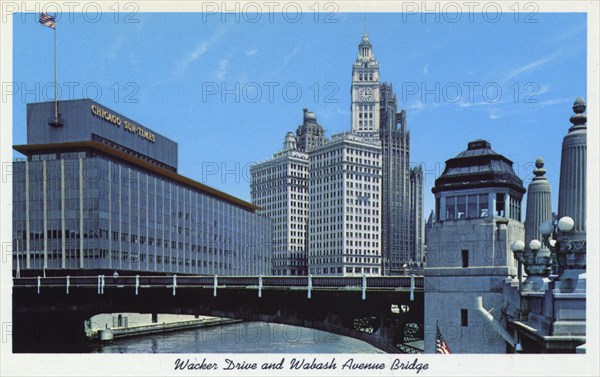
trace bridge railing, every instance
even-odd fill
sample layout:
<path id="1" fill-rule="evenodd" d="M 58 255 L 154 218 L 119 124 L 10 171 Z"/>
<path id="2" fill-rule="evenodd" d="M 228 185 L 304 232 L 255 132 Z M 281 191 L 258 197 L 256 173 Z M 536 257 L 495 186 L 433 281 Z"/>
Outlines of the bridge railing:
<path id="1" fill-rule="evenodd" d="M 263 277 L 263 286 L 268 287 L 280 287 L 284 286 L 297 287 L 308 287 L 308 276 L 270 276 L 268 277 Z"/>
<path id="2" fill-rule="evenodd" d="M 218 285 L 223 286 L 244 286 L 242 287 L 249 286 L 259 286 L 259 277 L 250 276 L 248 277 L 242 277 L 218 276 Z M 211 278 L 211 284 L 213 284 L 212 277 Z"/>
<path id="3" fill-rule="evenodd" d="M 387 276 L 385 277 L 367 277 L 367 286 L 377 288 L 385 288 L 406 287 L 410 287 L 411 283 L 411 276 Z M 415 279 L 415 285 L 417 280 Z"/>
<path id="4" fill-rule="evenodd" d="M 208 286 L 214 284 L 214 276 L 177 276 L 177 285 L 186 286 Z"/>
<path id="5" fill-rule="evenodd" d="M 406 276 L 378 277 L 359 277 L 287 276 L 214 276 L 208 275 L 193 276 L 189 275 L 173 276 L 102 276 L 25 277 L 12 279 L 15 286 L 61 287 L 68 285 L 74 287 L 89 287 L 101 285 L 106 287 L 125 286 L 154 287 L 172 287 L 175 282 L 176 287 L 214 286 L 216 277 L 218 287 L 243 287 L 252 286 L 273 287 L 311 287 L 316 289 L 321 288 L 361 288 L 365 281 L 367 289 L 387 289 L 410 288 L 423 289 L 423 276 L 414 277 Z"/>
<path id="6" fill-rule="evenodd" d="M 13 278 L 13 285 L 18 286 L 27 286 L 36 285 L 37 283 L 37 278 L 33 277 L 30 278 L 28 277 L 24 278 Z"/>
<path id="7" fill-rule="evenodd" d="M 148 285 L 151 286 L 169 286 L 173 284 L 173 278 L 169 276 L 139 276 L 139 284 L 142 286 Z M 122 284 L 120 277 L 116 279 L 117 284 Z M 109 281 L 114 279 L 110 278 Z"/>
<path id="8" fill-rule="evenodd" d="M 337 288 L 346 287 L 362 287 L 362 277 L 312 277 L 312 283 L 313 287 L 339 287 Z"/>

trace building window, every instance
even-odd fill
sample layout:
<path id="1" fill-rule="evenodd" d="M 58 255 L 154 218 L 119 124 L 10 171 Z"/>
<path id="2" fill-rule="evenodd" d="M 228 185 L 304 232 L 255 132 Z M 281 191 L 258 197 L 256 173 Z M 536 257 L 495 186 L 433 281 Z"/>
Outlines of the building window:
<path id="1" fill-rule="evenodd" d="M 497 216 L 504 217 L 505 215 L 505 209 L 504 194 L 502 193 L 497 193 L 496 196 L 496 210 Z"/>
<path id="2" fill-rule="evenodd" d="M 469 195 L 467 199 L 468 203 L 467 208 L 467 218 L 476 218 L 478 217 L 477 206 L 477 199 L 478 199 L 477 195 Z"/>
<path id="3" fill-rule="evenodd" d="M 520 204 L 519 200 L 515 197 L 511 196 L 509 196 L 510 210 L 510 218 L 511 218 L 515 220 L 520 221 Z"/>
<path id="4" fill-rule="evenodd" d="M 467 250 L 461 250 L 462 267 L 464 268 L 468 268 L 469 266 L 469 251 Z"/>
<path id="5" fill-rule="evenodd" d="M 481 194 L 479 195 L 466 195 L 446 197 L 446 220 L 467 219 L 485 218 L 489 216 L 488 203 L 488 194 Z M 439 199 L 436 199 L 436 219 L 440 221 L 439 209 L 440 206 Z"/>
<path id="6" fill-rule="evenodd" d="M 480 194 L 479 197 L 479 217 L 481 218 L 485 218 L 489 216 L 488 201 L 488 195 L 486 194 Z"/>
<path id="7" fill-rule="evenodd" d="M 457 205 L 456 214 L 457 219 L 463 219 L 465 218 L 466 208 L 466 196 L 462 195 L 464 196 L 458 196 L 457 199 Z"/>
<path id="8" fill-rule="evenodd" d="M 448 197 L 446 200 L 446 220 L 454 220 L 455 218 L 455 206 L 456 198 L 454 197 Z"/>
<path id="9" fill-rule="evenodd" d="M 467 327 L 468 325 L 468 310 L 466 309 L 461 309 L 461 326 L 463 327 Z"/>

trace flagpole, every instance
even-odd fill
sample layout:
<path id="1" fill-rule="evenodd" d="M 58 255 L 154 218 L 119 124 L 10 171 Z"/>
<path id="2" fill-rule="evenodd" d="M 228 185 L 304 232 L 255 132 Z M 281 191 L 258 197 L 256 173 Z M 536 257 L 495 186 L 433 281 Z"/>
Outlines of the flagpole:
<path id="1" fill-rule="evenodd" d="M 54 108 L 55 122 L 58 122 L 58 98 L 57 77 L 57 43 L 56 32 L 57 26 L 55 23 L 54 32 L 54 100 L 55 104 Z M 55 21 L 56 19 L 57 13 L 56 15 L 55 13 Z"/>

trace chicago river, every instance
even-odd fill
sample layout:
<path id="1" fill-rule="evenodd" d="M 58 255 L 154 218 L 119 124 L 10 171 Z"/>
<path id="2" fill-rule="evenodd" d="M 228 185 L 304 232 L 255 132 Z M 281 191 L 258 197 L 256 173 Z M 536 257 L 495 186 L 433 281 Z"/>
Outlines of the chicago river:
<path id="1" fill-rule="evenodd" d="M 115 340 L 109 343 L 102 344 L 98 343 L 91 345 L 90 352 L 101 353 L 384 353 L 384 352 L 362 341 L 317 330 L 287 325 L 259 322 L 242 322 L 223 326 L 185 330 L 162 334 L 149 335 Z"/>

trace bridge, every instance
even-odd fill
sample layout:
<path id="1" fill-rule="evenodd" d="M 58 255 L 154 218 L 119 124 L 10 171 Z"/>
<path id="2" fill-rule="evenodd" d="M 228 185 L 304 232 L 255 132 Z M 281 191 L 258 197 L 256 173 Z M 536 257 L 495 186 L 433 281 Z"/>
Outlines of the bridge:
<path id="1" fill-rule="evenodd" d="M 416 345 L 423 340 L 423 320 L 424 319 L 423 276 L 372 277 L 354 277 L 228 276 L 110 276 L 91 276 L 33 277 L 13 278 L 13 352 L 52 352 L 58 343 L 63 350 L 67 344 L 77 353 L 79 345 L 85 343 L 84 322 L 97 314 L 126 312 L 201 315 L 285 324 L 321 330 L 362 340 L 387 352 L 419 353 L 423 351 Z"/>

